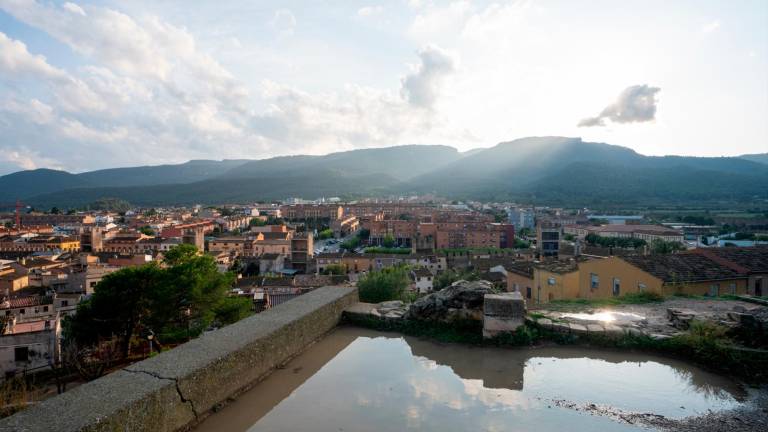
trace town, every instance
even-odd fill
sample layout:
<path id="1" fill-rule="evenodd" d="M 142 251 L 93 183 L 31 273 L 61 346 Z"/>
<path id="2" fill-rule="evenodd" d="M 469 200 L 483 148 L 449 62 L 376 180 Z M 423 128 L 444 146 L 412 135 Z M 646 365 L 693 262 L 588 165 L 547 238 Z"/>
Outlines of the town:
<path id="1" fill-rule="evenodd" d="M 354 284 L 369 274 L 396 267 L 408 271 L 408 291 L 416 298 L 440 289 L 457 280 L 474 278 L 489 281 L 501 292 L 519 292 L 533 309 L 556 301 L 609 299 L 631 294 L 716 297 L 725 296 L 765 296 L 768 285 L 768 217 L 746 219 L 686 217 L 670 222 L 653 222 L 641 214 L 603 215 L 589 211 L 517 206 L 510 203 L 466 203 L 413 199 L 345 202 L 333 198 L 317 203 L 293 199 L 284 204 L 275 203 L 205 207 L 137 208 L 125 211 L 32 211 L 20 205 L 0 218 L 0 278 L 2 333 L 0 337 L 0 364 L 6 378 L 53 369 L 63 360 L 63 322 L 78 312 L 78 304 L 92 295 L 104 277 L 125 268 L 164 262 L 164 255 L 180 245 L 190 245 L 213 260 L 218 270 L 235 274 L 227 295 L 249 299 L 251 313 L 261 312 L 322 286 Z"/>

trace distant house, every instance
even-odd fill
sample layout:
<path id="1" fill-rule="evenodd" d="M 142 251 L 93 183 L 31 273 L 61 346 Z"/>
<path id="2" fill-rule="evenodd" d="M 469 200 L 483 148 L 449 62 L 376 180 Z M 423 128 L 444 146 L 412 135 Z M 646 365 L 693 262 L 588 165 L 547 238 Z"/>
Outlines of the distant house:
<path id="1" fill-rule="evenodd" d="M 4 319 L 3 331 L 0 335 L 0 371 L 6 375 L 17 373 L 24 371 L 32 372 L 46 369 L 57 362 L 60 357 L 60 347 L 61 327 L 59 317 L 55 316 L 54 318 L 22 322 L 17 322 L 15 318 Z"/>
<path id="2" fill-rule="evenodd" d="M 424 293 L 431 292 L 433 289 L 434 276 L 428 269 L 421 267 L 413 270 L 409 273 L 413 282 L 413 290 L 420 293 Z"/>

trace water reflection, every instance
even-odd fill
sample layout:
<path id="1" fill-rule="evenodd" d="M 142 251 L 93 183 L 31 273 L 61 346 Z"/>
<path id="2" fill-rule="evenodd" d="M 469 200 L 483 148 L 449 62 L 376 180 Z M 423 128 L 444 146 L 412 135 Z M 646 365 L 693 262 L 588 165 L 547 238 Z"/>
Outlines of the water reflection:
<path id="1" fill-rule="evenodd" d="M 202 431 L 318 431 L 487 430 L 525 430 L 614 431 L 635 430 L 635 426 L 557 406 L 552 401 L 558 400 L 611 406 L 624 411 L 650 412 L 672 417 L 683 417 L 706 411 L 735 407 L 744 395 L 738 387 L 728 380 L 675 361 L 634 354 L 566 348 L 522 349 L 516 350 L 443 345 L 417 339 L 342 327 L 219 413 L 214 415 L 200 426 Z"/>
<path id="2" fill-rule="evenodd" d="M 598 311 L 591 313 L 564 313 L 560 315 L 563 317 L 586 321 L 613 322 L 617 322 L 628 323 L 640 321 L 646 318 L 642 316 L 634 313 L 610 311 Z"/>

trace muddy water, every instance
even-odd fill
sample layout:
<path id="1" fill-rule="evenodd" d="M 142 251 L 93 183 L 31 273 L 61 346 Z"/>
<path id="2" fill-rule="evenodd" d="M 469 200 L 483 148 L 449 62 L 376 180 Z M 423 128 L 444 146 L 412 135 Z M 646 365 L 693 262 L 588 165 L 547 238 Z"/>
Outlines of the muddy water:
<path id="1" fill-rule="evenodd" d="M 411 430 L 444 431 L 625 431 L 641 429 L 637 421 L 626 421 L 630 413 L 650 413 L 668 418 L 680 418 L 739 407 L 747 394 L 732 381 L 677 361 L 653 356 L 565 347 L 518 349 L 481 348 L 456 345 L 444 345 L 398 335 L 344 327 L 338 329 L 251 390 L 200 424 L 198 431 L 398 431 Z"/>

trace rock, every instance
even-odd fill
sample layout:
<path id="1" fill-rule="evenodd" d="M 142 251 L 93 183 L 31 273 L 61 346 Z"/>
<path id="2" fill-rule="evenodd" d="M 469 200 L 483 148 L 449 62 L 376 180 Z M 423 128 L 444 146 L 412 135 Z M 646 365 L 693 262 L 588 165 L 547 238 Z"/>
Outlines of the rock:
<path id="1" fill-rule="evenodd" d="M 571 329 L 568 323 L 560 322 L 553 322 L 551 326 L 551 329 L 556 332 L 566 334 L 570 334 Z"/>
<path id="2" fill-rule="evenodd" d="M 588 324 L 586 327 L 589 332 L 595 334 L 602 334 L 606 331 L 605 330 L 602 325 L 596 324 Z"/>
<path id="3" fill-rule="evenodd" d="M 492 285 L 486 281 L 474 281 L 470 282 L 462 280 L 454 283 L 450 286 L 421 298 L 411 304 L 405 316 L 407 319 L 429 321 L 442 321 L 447 322 L 459 319 L 483 320 L 483 309 L 484 295 L 493 293 Z"/>
<path id="4" fill-rule="evenodd" d="M 575 334 L 579 334 L 584 335 L 582 334 L 587 334 L 588 331 L 586 326 L 581 324 L 571 323 L 569 324 L 570 328 L 570 332 Z"/>
<path id="5" fill-rule="evenodd" d="M 536 323 L 540 326 L 545 329 L 551 329 L 552 325 L 552 320 L 546 318 L 542 318 L 536 321 Z"/>
<path id="6" fill-rule="evenodd" d="M 393 309 L 400 308 L 404 306 L 404 301 L 395 300 L 393 301 L 388 301 L 382 302 L 377 305 L 379 309 L 385 308 L 389 309 Z"/>

